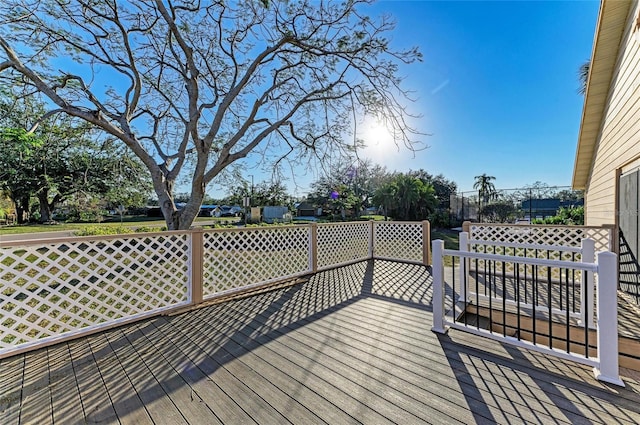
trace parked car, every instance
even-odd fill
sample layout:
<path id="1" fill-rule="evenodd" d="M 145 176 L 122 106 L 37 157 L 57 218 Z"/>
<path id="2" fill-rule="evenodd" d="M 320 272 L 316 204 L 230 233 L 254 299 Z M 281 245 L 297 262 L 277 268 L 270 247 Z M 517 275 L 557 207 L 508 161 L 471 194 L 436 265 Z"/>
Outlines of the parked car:
<path id="1" fill-rule="evenodd" d="M 198 215 L 202 217 L 219 217 L 220 209 L 215 205 L 202 205 L 201 207 Z"/>
<path id="2" fill-rule="evenodd" d="M 231 210 L 236 217 L 240 217 L 244 216 L 244 210 L 242 207 L 238 206 L 233 206 L 232 205 Z"/>
<path id="3" fill-rule="evenodd" d="M 220 217 L 241 217 L 243 213 L 242 208 L 243 207 L 237 206 L 224 206 L 220 207 Z"/>

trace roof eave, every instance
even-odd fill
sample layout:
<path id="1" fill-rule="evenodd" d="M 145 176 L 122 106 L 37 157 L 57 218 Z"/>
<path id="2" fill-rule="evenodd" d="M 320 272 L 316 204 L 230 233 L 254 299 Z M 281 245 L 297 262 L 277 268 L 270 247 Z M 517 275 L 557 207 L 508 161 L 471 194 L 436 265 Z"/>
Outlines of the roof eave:
<path id="1" fill-rule="evenodd" d="M 602 0 L 595 32 L 592 52 L 590 69 L 587 84 L 576 153 L 572 183 L 573 189 L 585 189 L 588 181 L 593 164 L 595 149 L 614 72 L 620 46 L 631 1 L 620 1 Z"/>

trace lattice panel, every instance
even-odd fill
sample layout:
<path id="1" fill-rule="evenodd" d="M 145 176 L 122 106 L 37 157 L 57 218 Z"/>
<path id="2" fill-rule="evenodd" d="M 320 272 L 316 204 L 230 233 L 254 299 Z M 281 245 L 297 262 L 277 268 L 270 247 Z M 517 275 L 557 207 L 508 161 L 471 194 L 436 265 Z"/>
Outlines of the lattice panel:
<path id="1" fill-rule="evenodd" d="M 421 222 L 413 223 L 374 222 L 374 258 L 396 259 L 423 262 L 423 231 Z"/>
<path id="2" fill-rule="evenodd" d="M 604 250 L 612 251 L 611 241 L 612 243 L 611 229 L 607 228 L 598 228 L 575 226 L 548 226 L 540 227 L 536 226 L 512 225 L 514 226 L 503 225 L 499 226 L 495 225 L 474 224 L 470 226 L 470 239 L 474 239 L 512 243 L 544 245 L 558 245 L 565 246 L 580 247 L 582 238 L 591 238 L 595 240 L 595 252 Z"/>
<path id="3" fill-rule="evenodd" d="M 80 329 L 96 327 L 103 323 L 148 312 L 187 301 L 189 239 L 187 235 L 170 234 L 151 236 L 120 237 L 95 241 L 84 239 L 50 244 L 0 247 L 0 350 L 39 340 L 49 338 Z"/>
<path id="4" fill-rule="evenodd" d="M 222 229 L 204 233 L 204 248 L 203 293 L 205 297 L 229 290 L 309 272 L 309 226 L 288 226 L 287 227 L 235 229 Z"/>
<path id="5" fill-rule="evenodd" d="M 323 268 L 356 260 L 363 260 L 368 259 L 370 255 L 369 251 L 370 223 L 366 222 L 358 222 L 354 223 L 324 224 L 318 225 L 317 230 L 318 235 L 317 240 L 317 258 L 318 268 Z"/>

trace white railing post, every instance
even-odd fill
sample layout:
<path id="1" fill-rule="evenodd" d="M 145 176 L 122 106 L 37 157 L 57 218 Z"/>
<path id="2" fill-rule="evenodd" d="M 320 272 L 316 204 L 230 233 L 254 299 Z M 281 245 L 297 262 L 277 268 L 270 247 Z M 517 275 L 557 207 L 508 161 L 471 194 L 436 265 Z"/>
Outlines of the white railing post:
<path id="1" fill-rule="evenodd" d="M 597 254 L 598 274 L 597 301 L 597 326 L 598 364 L 594 369 L 594 373 L 597 379 L 617 385 L 625 386 L 619 375 L 619 360 L 617 320 L 617 255 L 611 252 L 603 251 Z"/>
<path id="2" fill-rule="evenodd" d="M 594 274 L 586 271 L 582 271 L 582 286 L 580 294 L 580 317 L 579 324 L 591 328 L 595 328 L 594 313 Z M 581 239 L 581 263 L 595 263 L 595 240 L 590 238 Z"/>
<path id="3" fill-rule="evenodd" d="M 468 302 L 467 291 L 466 279 L 467 273 L 467 258 L 462 255 L 459 258 L 460 263 L 459 268 L 460 302 Z M 459 251 L 464 252 L 469 252 L 469 245 L 468 241 L 469 237 L 469 232 L 460 232 L 459 235 Z"/>
<path id="4" fill-rule="evenodd" d="M 446 330 L 444 326 L 444 303 L 445 299 L 444 280 L 444 268 L 443 259 L 444 241 L 438 239 L 432 242 L 432 246 L 433 264 L 432 268 L 433 286 L 433 297 L 432 301 L 433 309 L 433 325 L 431 329 L 434 332 L 445 334 Z"/>

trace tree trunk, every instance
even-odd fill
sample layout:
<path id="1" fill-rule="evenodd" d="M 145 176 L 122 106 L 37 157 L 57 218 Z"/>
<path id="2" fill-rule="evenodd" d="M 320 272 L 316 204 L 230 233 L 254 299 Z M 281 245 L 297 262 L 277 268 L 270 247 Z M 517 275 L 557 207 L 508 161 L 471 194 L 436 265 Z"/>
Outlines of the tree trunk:
<path id="1" fill-rule="evenodd" d="M 40 222 L 47 222 L 51 221 L 51 215 L 52 210 L 51 206 L 48 201 L 48 190 L 44 189 L 39 192 L 37 196 L 39 201 Z"/>
<path id="2" fill-rule="evenodd" d="M 29 197 L 25 197 L 15 198 L 12 197 L 12 201 L 14 202 L 16 209 L 16 219 L 18 224 L 25 224 L 25 212 L 29 212 Z"/>
<path id="3" fill-rule="evenodd" d="M 188 230 L 199 213 L 202 202 L 204 198 L 204 189 L 192 193 L 189 201 L 183 209 L 179 210 L 176 208 L 172 195 L 165 190 L 161 190 L 159 194 L 157 190 L 156 192 L 159 197 L 159 204 L 164 217 L 168 230 Z"/>

